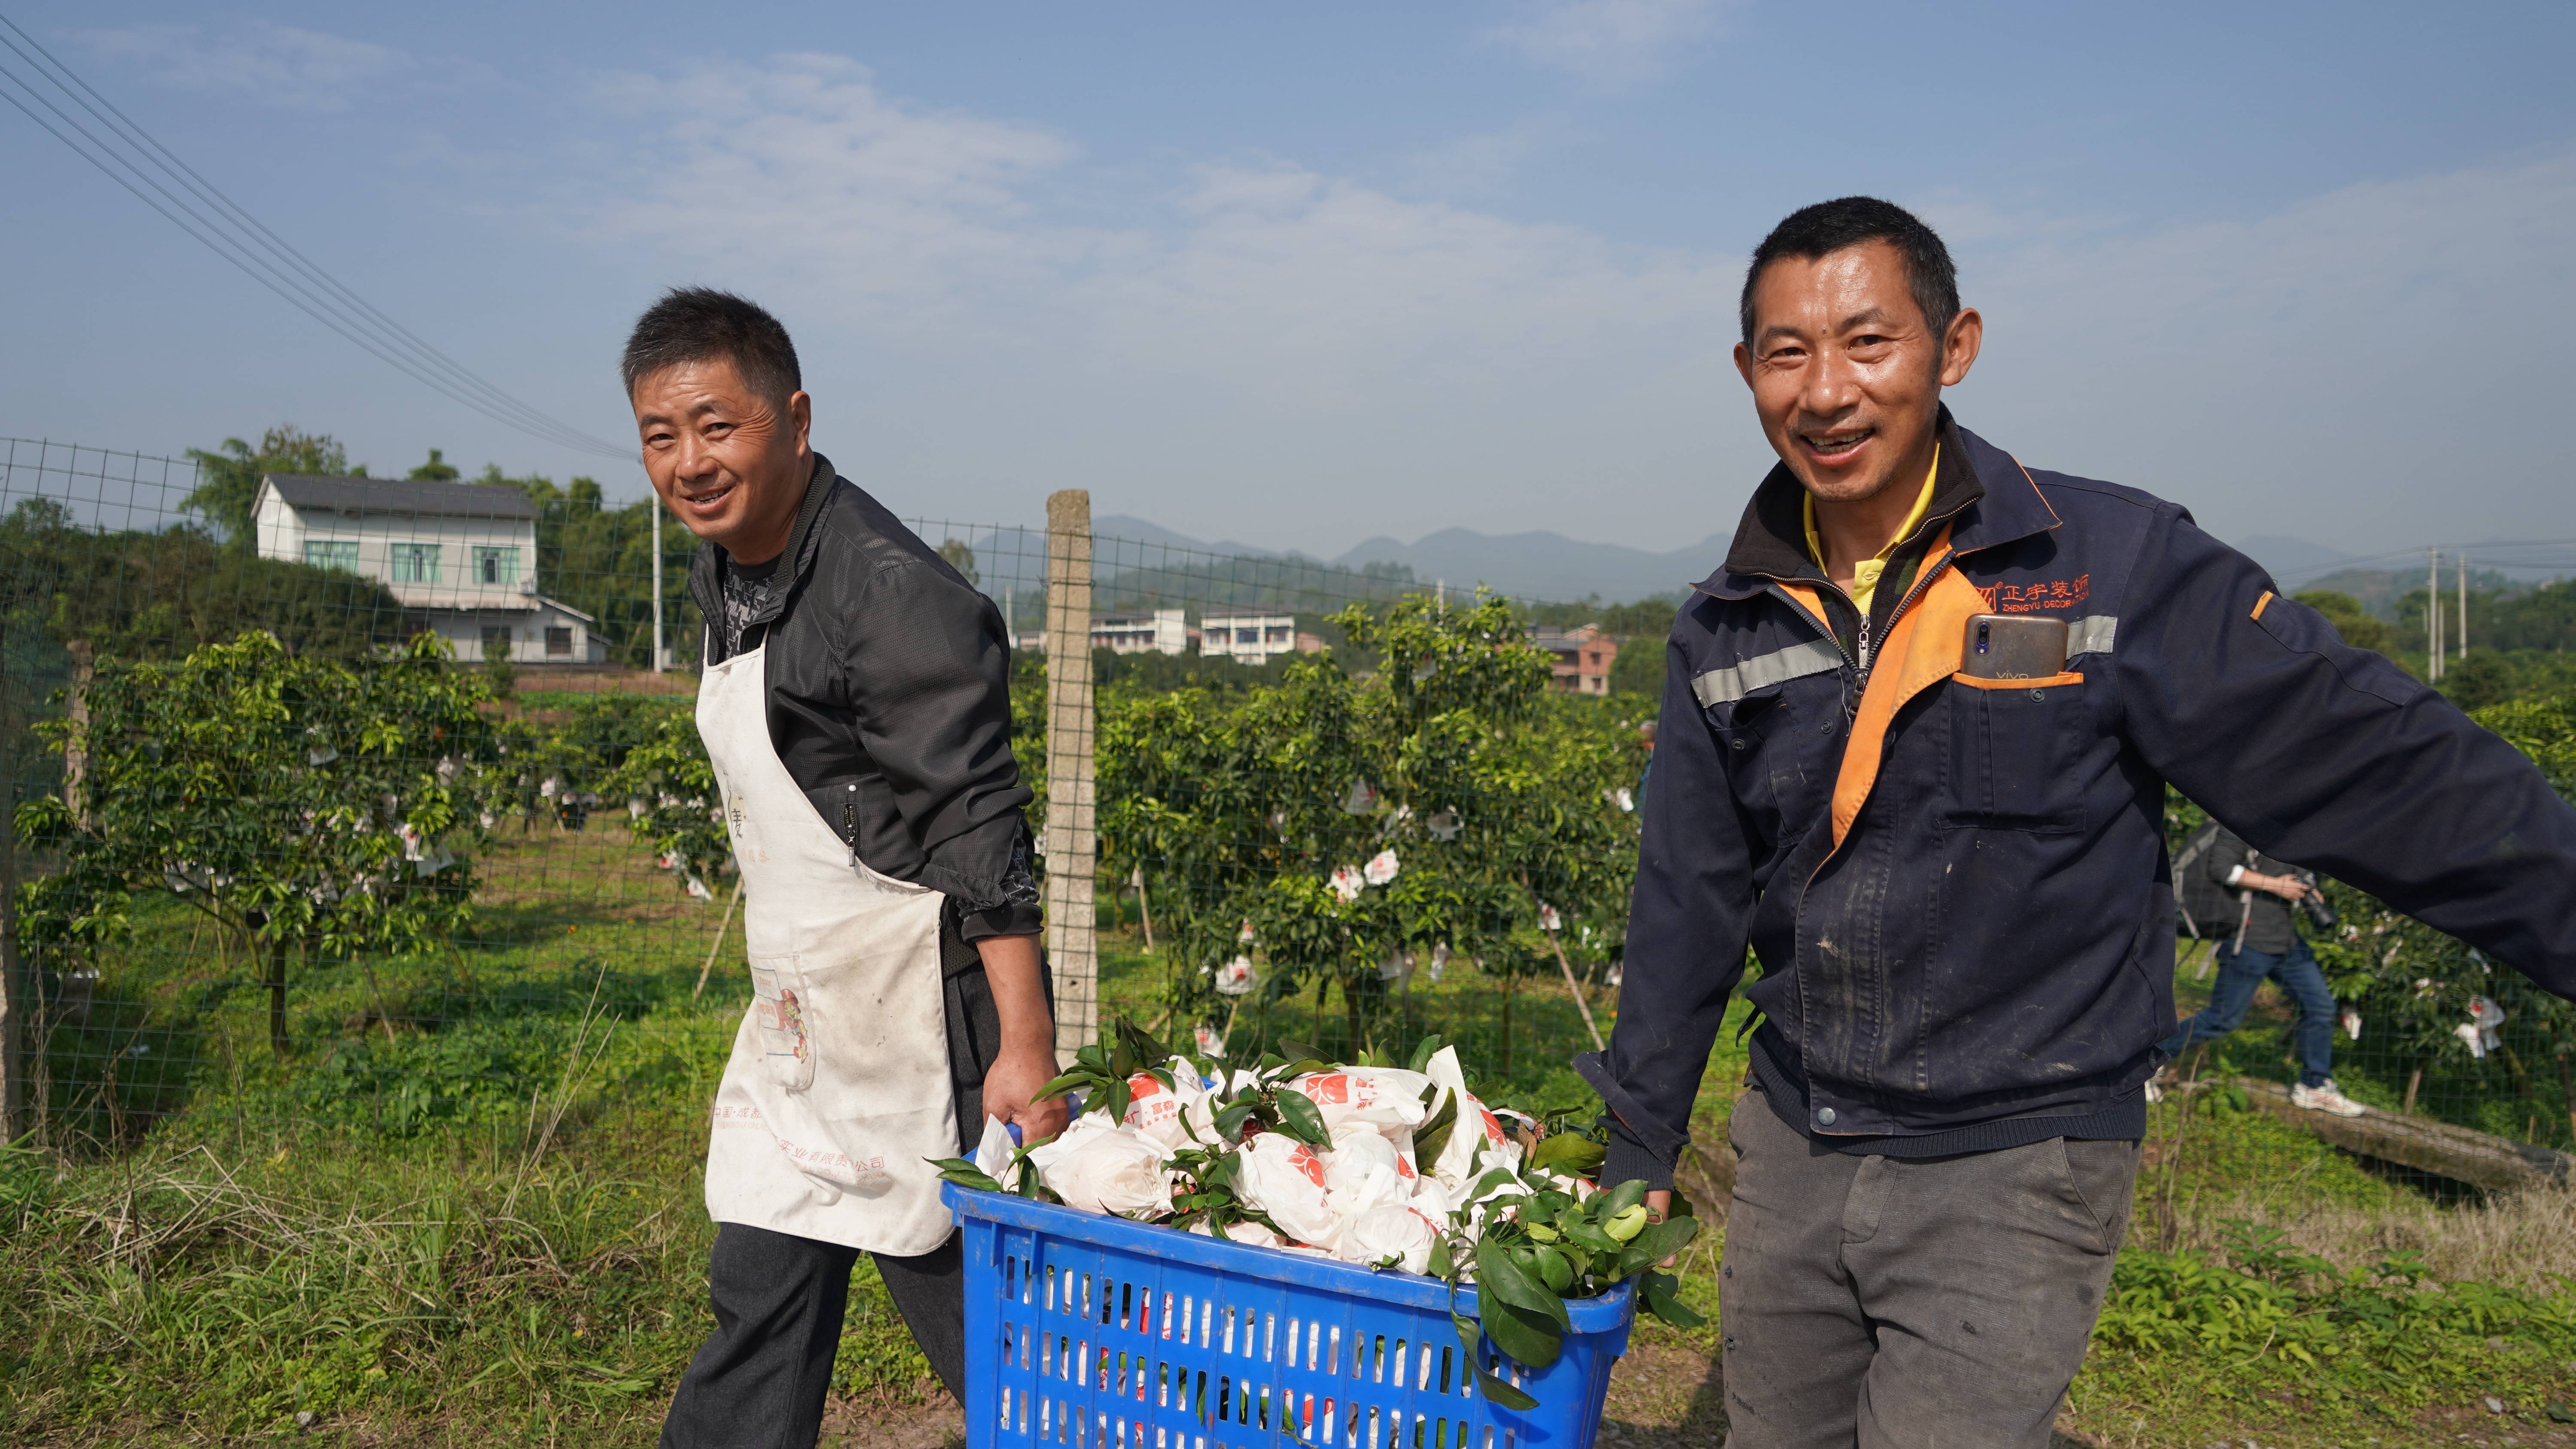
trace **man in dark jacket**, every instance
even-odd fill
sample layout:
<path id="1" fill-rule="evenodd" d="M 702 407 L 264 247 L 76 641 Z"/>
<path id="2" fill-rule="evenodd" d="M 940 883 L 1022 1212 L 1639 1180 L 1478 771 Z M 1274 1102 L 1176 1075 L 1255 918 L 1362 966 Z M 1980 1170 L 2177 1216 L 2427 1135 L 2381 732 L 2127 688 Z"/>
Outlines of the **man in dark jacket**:
<path id="1" fill-rule="evenodd" d="M 720 1225 L 709 1268 L 716 1331 L 691 1361 L 663 1429 L 665 1447 L 815 1443 L 857 1252 L 870 1250 L 897 1309 L 950 1391 L 963 1396 L 962 1258 L 924 1159 L 973 1147 L 988 1114 L 1041 1141 L 1065 1126 L 1064 1101 L 1035 1099 L 1057 1070 L 1021 784 L 1010 748 L 1009 648 L 997 608 L 909 529 L 808 447 L 811 408 L 786 331 L 763 309 L 730 294 L 695 288 L 672 291 L 638 320 L 622 364 L 648 471 L 660 500 L 700 538 L 690 589 L 707 624 L 698 720 L 720 783 L 746 891 L 745 926 L 755 993 L 717 1101 L 707 1196 Z"/>
<path id="2" fill-rule="evenodd" d="M 1729 995 L 1757 955 L 1750 1079 L 1728 1125 L 1738 1161 L 1720 1280 L 1724 1383 L 1734 1449 L 1931 1443 L 2040 1446 L 2082 1354 L 2126 1226 L 2149 1078 L 2172 1031 L 2173 916 L 2161 827 L 2167 780 L 2264 850 L 2349 880 L 2565 993 L 2576 990 L 2576 816 L 2520 754 L 2378 655 L 2346 648 L 2319 614 L 2279 596 L 2261 568 L 2198 530 L 2183 509 L 2132 489 L 2026 467 L 1952 420 L 1940 392 L 1965 380 L 1983 339 L 1940 239 L 1900 207 L 1850 197 L 1792 214 L 1760 245 L 1747 272 L 1736 358 L 1780 463 L 1755 491 L 1724 564 L 1680 611 L 1670 639 L 1655 781 L 1645 804 L 1620 1019 L 1609 1049 L 1578 1061 L 1615 1118 L 1604 1178 L 1667 1188 Z M 2018 678 L 1982 677 L 1963 652 L 1980 615 L 2064 620 L 2065 660 Z"/>
<path id="3" fill-rule="evenodd" d="M 2238 1030 L 2262 981 L 2272 979 L 2298 1009 L 2296 1036 L 2302 1071 L 2291 1092 L 2294 1106 L 2349 1117 L 2361 1116 L 2364 1108 L 2343 1095 L 2330 1074 L 2336 1002 L 2313 953 L 2297 930 L 2296 909 L 2318 889 L 2294 868 L 2262 854 L 2233 832 L 2212 822 L 2209 835 L 2192 856 L 2177 890 L 2198 934 L 2215 940 L 2216 980 L 2209 1003 L 2160 1046 L 2168 1058 Z"/>

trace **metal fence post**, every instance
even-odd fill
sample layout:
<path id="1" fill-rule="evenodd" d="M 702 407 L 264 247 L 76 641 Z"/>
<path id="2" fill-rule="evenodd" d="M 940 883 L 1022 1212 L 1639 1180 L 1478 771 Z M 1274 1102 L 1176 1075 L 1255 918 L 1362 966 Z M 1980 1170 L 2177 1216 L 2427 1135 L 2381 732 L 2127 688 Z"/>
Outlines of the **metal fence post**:
<path id="1" fill-rule="evenodd" d="M 1098 1025 L 1098 973 L 1094 887 L 1096 867 L 1093 680 L 1091 646 L 1092 538 L 1088 491 L 1064 489 L 1048 497 L 1046 669 L 1048 687 L 1047 806 L 1044 840 L 1046 942 L 1052 969 L 1059 1055 L 1064 1058 L 1095 1039 Z"/>

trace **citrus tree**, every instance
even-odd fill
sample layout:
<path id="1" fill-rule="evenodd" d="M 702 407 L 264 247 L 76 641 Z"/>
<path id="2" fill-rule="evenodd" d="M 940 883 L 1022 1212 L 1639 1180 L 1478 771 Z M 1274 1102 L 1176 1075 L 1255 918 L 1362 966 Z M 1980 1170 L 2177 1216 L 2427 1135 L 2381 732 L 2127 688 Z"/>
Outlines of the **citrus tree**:
<path id="1" fill-rule="evenodd" d="M 1372 1036 L 1390 984 L 1437 951 L 1475 959 L 1506 980 L 1560 968 L 1551 932 L 1622 919 L 1635 845 L 1615 731 L 1579 722 L 1598 708 L 1548 696 L 1548 666 L 1500 599 L 1452 609 L 1411 596 L 1378 613 L 1357 605 L 1333 617 L 1353 657 L 1375 660 L 1366 674 L 1347 669 L 1340 651 L 1297 661 L 1281 683 L 1226 696 L 1191 690 L 1107 697 L 1101 705 L 1099 756 L 1101 850 L 1114 878 L 1141 867 L 1181 972 L 1173 1007 L 1206 1020 L 1224 995 L 1256 992 L 1269 999 L 1340 985 L 1355 1049 Z"/>
<path id="2" fill-rule="evenodd" d="M 76 751 L 64 790 L 19 806 L 15 823 L 26 845 L 55 853 L 61 868 L 21 886 L 19 932 L 30 949 L 96 947 L 124 936 L 136 892 L 176 897 L 244 946 L 268 992 L 271 1046 L 285 1055 L 288 960 L 412 953 L 446 939 L 467 920 L 475 880 L 468 850 L 478 837 L 465 782 L 492 757 L 490 729 L 474 707 L 485 697 L 481 678 L 452 667 L 443 642 L 428 633 L 369 659 L 294 657 L 268 632 L 249 632 L 166 663 L 101 660 L 85 690 L 86 724 L 72 715 L 38 726 L 52 748 Z"/>
<path id="3" fill-rule="evenodd" d="M 655 721 L 639 743 L 634 744 L 606 780 L 608 796 L 627 800 L 636 838 L 656 851 L 660 863 L 677 874 L 684 889 L 692 880 L 710 892 L 720 870 L 730 869 L 731 846 L 723 821 L 721 795 L 692 713 L 675 709 Z"/>

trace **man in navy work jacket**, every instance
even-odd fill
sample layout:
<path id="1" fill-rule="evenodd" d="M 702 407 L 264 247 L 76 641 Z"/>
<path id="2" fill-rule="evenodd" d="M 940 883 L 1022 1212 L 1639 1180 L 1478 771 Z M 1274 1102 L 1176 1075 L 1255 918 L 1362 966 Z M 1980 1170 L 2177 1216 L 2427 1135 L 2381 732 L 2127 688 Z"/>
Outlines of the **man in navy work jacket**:
<path id="1" fill-rule="evenodd" d="M 1738 1163 L 1719 1286 L 1730 1446 L 2041 1445 L 2082 1354 L 2126 1226 L 2149 1079 L 2172 1032 L 2173 906 L 2160 825 L 2168 780 L 2266 853 L 2342 877 L 2566 994 L 2576 990 L 2576 816 L 2519 753 L 2378 655 L 2346 647 L 2319 614 L 2279 596 L 2261 567 L 2198 530 L 2184 509 L 2130 488 L 2032 468 L 1953 422 L 1939 395 L 1968 376 L 1983 336 L 1940 239 L 1895 205 L 1851 197 L 1792 214 L 1756 250 L 1744 287 L 1737 361 L 1780 462 L 1757 488 L 1724 564 L 1679 611 L 1670 640 L 1654 785 L 1647 793 L 1619 1026 L 1608 1050 L 1578 1062 L 1615 1117 L 1605 1178 L 1667 1187 L 1722 1017 L 1750 950 L 1761 959 L 1748 1086 L 1728 1124 Z M 2035 614 L 2067 624 L 2067 658 L 2055 674 L 1999 681 L 1961 672 L 1970 618 Z"/>

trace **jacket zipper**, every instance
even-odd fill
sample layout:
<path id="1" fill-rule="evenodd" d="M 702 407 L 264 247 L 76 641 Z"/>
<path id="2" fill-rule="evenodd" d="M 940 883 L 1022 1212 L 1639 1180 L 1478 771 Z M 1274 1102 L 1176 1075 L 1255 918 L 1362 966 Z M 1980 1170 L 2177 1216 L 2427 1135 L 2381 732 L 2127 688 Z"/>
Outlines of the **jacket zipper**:
<path id="1" fill-rule="evenodd" d="M 1870 674 L 1875 664 L 1871 621 L 1867 611 L 1861 610 L 1840 587 L 1827 580 L 1825 584 L 1840 593 L 1860 617 L 1855 642 L 1857 651 L 1845 648 L 1833 631 L 1829 620 L 1820 621 L 1827 641 L 1832 643 L 1847 665 L 1851 667 L 1856 682 L 1853 690 L 1847 691 L 1844 703 L 1845 724 L 1856 718 L 1858 700 L 1865 692 Z M 1937 569 L 1920 574 L 1889 618 L 1890 630 L 1938 573 Z M 1942 566 L 1946 566 L 1952 555 L 1945 556 Z M 1774 577 L 1775 584 L 1788 582 Z"/>
<path id="2" fill-rule="evenodd" d="M 1913 586 L 1904 594 L 1889 620 L 1891 630 L 1942 569 L 1949 567 L 1956 556 L 1955 552 L 1944 555 L 1933 567 L 1921 571 Z M 1793 945 L 1801 935 L 1805 895 L 1817 877 L 1839 848 L 1829 850 L 1809 874 L 1799 893 L 1799 906 L 1792 923 Z M 1875 662 L 1872 658 L 1869 664 L 1853 663 L 1859 678 L 1859 693 L 1847 696 L 1845 711 L 1846 729 L 1856 718 L 1858 697 L 1865 693 L 1870 671 Z M 1808 1082 L 1808 1119 L 1813 1122 L 1815 1111 L 1816 1076 L 1804 1059 L 1804 1041 L 1797 1043 L 1800 1056 L 1799 1068 Z M 1868 658 L 1869 618 L 1863 613 L 1857 637 L 1864 656 Z M 1799 981 L 1802 1017 L 1804 1013 L 1804 980 L 1793 967 L 1793 977 Z M 1847 751 L 1851 742 L 1847 733 L 1843 746 Z M 1851 651 L 1842 651 L 1847 661 L 1851 661 Z M 1829 798 L 1827 806 L 1829 820 L 1832 806 Z M 1827 636 L 1833 638 L 1828 620 Z M 1835 647 L 1842 649 L 1838 638 Z"/>

